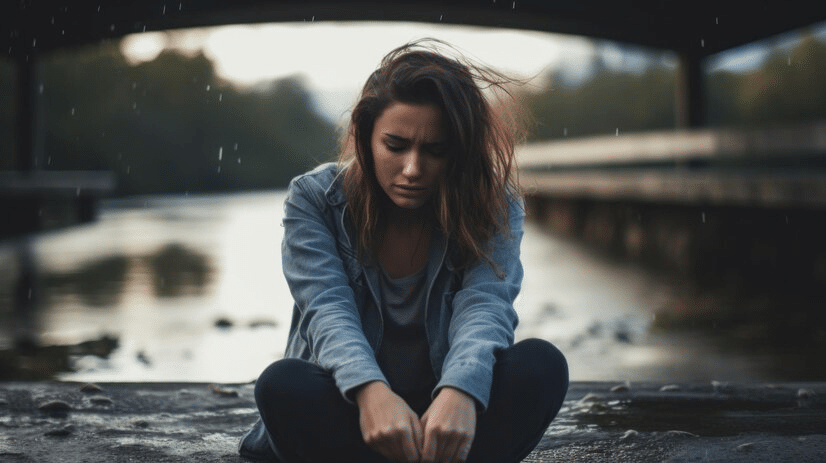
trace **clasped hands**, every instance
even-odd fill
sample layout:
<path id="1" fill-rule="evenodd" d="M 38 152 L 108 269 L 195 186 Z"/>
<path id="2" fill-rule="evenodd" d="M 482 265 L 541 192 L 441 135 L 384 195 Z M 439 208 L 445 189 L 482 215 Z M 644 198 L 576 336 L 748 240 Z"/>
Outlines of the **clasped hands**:
<path id="1" fill-rule="evenodd" d="M 393 462 L 418 463 L 457 463 L 466 461 L 475 434 L 476 420 L 476 409 L 474 399 L 458 389 L 447 387 L 441 389 L 423 416 L 419 418 L 402 398 L 393 392 L 384 382 L 375 381 L 365 385 L 358 390 L 355 397 L 360 411 L 360 423 L 363 439 L 367 445 Z"/>

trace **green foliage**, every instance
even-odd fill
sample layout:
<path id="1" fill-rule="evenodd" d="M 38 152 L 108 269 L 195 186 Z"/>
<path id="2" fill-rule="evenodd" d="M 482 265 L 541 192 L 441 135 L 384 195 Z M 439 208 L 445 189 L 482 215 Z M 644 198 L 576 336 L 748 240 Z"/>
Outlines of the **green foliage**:
<path id="1" fill-rule="evenodd" d="M 652 64 L 640 74 L 612 71 L 598 57 L 593 65 L 596 70 L 590 79 L 577 86 L 569 87 L 562 83 L 561 73 L 556 71 L 547 76 L 548 86 L 538 91 L 525 93 L 524 98 L 537 123 L 531 134 L 531 140 L 558 139 L 563 137 L 614 134 L 618 128 L 622 132 L 667 129 L 675 127 L 676 70 L 657 64 Z M 773 50 L 761 69 L 749 74 L 721 71 L 709 73 L 705 76 L 705 120 L 707 125 L 755 125 L 771 123 L 794 122 L 826 118 L 826 43 L 809 35 L 791 50 Z"/>
<path id="2" fill-rule="evenodd" d="M 55 170 L 90 169 L 110 170 L 117 174 L 119 194 L 170 193 L 270 188 L 283 188 L 293 176 L 336 154 L 336 135 L 334 125 L 315 113 L 311 97 L 299 78 L 288 78 L 276 82 L 265 92 L 243 92 L 215 77 L 211 62 L 202 55 L 190 57 L 166 51 L 152 61 L 133 66 L 128 63 L 113 43 L 87 49 L 61 51 L 44 59 L 42 65 L 47 132 L 45 146 L 46 168 Z"/>
<path id="3" fill-rule="evenodd" d="M 660 64 L 651 64 L 640 74 L 612 70 L 598 57 L 592 65 L 595 70 L 590 79 L 579 85 L 571 87 L 563 83 L 560 71 L 553 71 L 546 79 L 550 84 L 541 90 L 524 94 L 524 99 L 536 122 L 536 126 L 530 132 L 530 140 L 556 139 L 566 137 L 615 134 L 618 128 L 621 132 L 670 128 L 675 125 L 675 94 L 676 76 L 674 70 Z"/>
<path id="4" fill-rule="evenodd" d="M 808 35 L 792 51 L 774 50 L 761 68 L 749 74 L 741 74 L 723 71 L 714 72 L 707 76 L 707 120 L 710 125 L 750 125 L 783 122 L 793 122 L 824 118 L 826 114 L 826 51 L 826 43 Z"/>

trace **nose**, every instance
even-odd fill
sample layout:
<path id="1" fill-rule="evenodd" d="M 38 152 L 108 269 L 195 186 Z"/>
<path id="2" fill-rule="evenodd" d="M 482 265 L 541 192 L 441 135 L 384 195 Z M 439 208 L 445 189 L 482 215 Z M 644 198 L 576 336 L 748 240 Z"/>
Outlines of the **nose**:
<path id="1" fill-rule="evenodd" d="M 421 177 L 423 172 L 423 157 L 416 148 L 409 152 L 405 158 L 405 163 L 403 171 L 404 176 L 409 179 L 413 179 Z"/>

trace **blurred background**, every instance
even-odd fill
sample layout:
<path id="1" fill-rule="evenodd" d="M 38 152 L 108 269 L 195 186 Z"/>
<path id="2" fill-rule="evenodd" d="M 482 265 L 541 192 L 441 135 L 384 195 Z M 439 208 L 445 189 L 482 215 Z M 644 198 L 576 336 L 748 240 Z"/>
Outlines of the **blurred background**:
<path id="1" fill-rule="evenodd" d="M 43 136 L 33 162 L 41 172 L 104 172 L 99 193 L 79 213 L 58 200 L 37 203 L 38 233 L 21 233 L 13 226 L 22 203 L 13 193 L 20 128 L 16 119 L 20 81 L 12 60 L 0 60 L 0 168 L 6 197 L 0 245 L 0 380 L 191 381 L 247 382 L 283 353 L 293 303 L 280 270 L 281 215 L 284 190 L 290 178 L 337 156 L 338 137 L 361 85 L 387 51 L 414 38 L 433 37 L 448 41 L 474 59 L 528 82 L 514 89 L 534 116 L 526 145 L 520 148 L 530 215 L 522 252 L 527 277 L 517 305 L 521 320 L 517 338 L 541 337 L 556 343 L 570 359 L 572 380 L 739 381 L 825 380 L 826 370 L 818 359 L 826 350 L 823 198 L 809 195 L 822 190 L 822 177 L 797 177 L 823 171 L 826 107 L 826 22 L 708 56 L 703 62 L 702 130 L 682 131 L 678 117 L 679 57 L 671 52 L 581 36 L 501 28 L 396 22 L 320 22 L 313 17 L 301 22 L 143 32 L 40 55 L 34 91 L 41 106 Z M 735 173 L 758 179 L 739 189 L 707 187 L 710 177 Z M 68 197 L 87 195 L 87 187 L 69 188 Z"/>

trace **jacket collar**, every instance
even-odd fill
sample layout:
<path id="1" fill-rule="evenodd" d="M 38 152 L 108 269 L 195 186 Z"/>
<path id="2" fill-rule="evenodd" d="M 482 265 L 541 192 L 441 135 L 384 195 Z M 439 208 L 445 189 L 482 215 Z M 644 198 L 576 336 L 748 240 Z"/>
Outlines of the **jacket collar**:
<path id="1" fill-rule="evenodd" d="M 329 186 L 325 192 L 325 197 L 329 205 L 334 206 L 339 206 L 345 203 L 347 199 L 344 189 L 342 179 L 346 168 L 338 168 L 337 166 L 334 177 Z"/>

